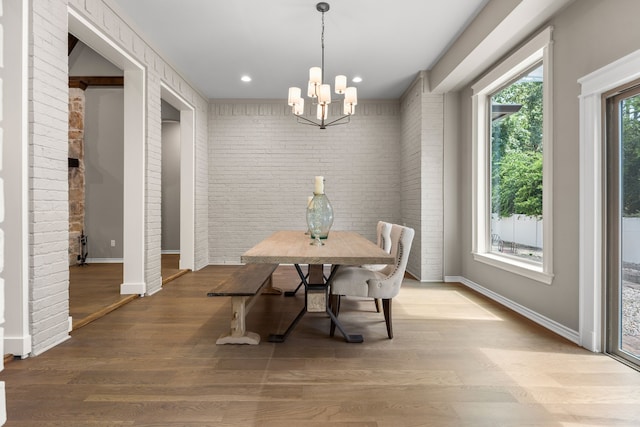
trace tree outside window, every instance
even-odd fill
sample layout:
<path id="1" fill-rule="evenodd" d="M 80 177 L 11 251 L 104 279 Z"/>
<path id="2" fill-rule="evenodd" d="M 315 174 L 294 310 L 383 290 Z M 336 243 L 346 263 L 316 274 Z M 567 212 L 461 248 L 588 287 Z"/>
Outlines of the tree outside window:
<path id="1" fill-rule="evenodd" d="M 622 142 L 623 151 L 622 156 L 622 181 L 624 184 L 622 205 L 623 217 L 640 217 L 640 94 L 621 101 L 620 108 L 621 108 Z"/>
<path id="2" fill-rule="evenodd" d="M 543 66 L 538 64 L 515 81 L 492 95 L 490 99 L 491 109 L 491 222 L 492 250 L 513 255 L 537 262 L 542 262 L 543 170 Z"/>

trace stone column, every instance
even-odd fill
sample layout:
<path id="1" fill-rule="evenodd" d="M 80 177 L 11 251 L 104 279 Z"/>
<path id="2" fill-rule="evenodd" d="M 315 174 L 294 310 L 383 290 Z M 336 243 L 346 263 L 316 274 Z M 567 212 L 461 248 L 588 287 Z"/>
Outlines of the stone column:
<path id="1" fill-rule="evenodd" d="M 68 157 L 71 159 L 78 159 L 78 167 L 70 165 L 68 170 L 69 190 L 69 266 L 74 265 L 78 263 L 82 250 L 80 242 L 80 237 L 84 229 L 85 205 L 85 180 L 84 157 L 84 120 L 85 94 L 83 88 L 69 88 L 69 142 Z"/>

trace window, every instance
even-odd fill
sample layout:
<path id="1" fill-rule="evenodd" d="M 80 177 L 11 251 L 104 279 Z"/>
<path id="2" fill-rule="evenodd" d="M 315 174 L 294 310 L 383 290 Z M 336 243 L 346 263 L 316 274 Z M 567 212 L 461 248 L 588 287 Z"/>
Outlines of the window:
<path id="1" fill-rule="evenodd" d="M 551 77 L 551 28 L 547 28 L 493 69 L 473 86 L 473 146 L 474 186 L 473 216 L 474 224 L 473 249 L 474 259 L 548 284 L 552 281 L 552 202 Z"/>

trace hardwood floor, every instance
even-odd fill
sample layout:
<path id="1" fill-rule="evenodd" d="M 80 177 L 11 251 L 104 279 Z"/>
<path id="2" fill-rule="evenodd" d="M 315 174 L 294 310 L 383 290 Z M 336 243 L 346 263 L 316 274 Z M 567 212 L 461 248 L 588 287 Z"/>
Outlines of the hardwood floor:
<path id="1" fill-rule="evenodd" d="M 120 295 L 120 288 L 123 278 L 123 265 L 119 263 L 94 263 L 81 266 L 72 266 L 69 270 L 70 277 L 69 296 L 69 309 L 73 324 L 73 329 L 75 330 L 101 317 L 136 298 L 138 295 Z M 161 274 L 163 278 L 163 285 L 187 272 L 187 270 L 180 270 L 178 266 L 179 260 L 179 254 L 163 254 L 161 260 Z"/>
<path id="2" fill-rule="evenodd" d="M 214 341 L 229 328 L 230 298 L 206 298 L 206 293 L 215 281 L 224 279 L 236 266 L 216 266 L 179 277 L 154 296 L 137 299 L 72 333 L 71 339 L 35 358 L 10 361 L 0 376 L 6 384 L 8 426 L 348 426 L 352 427 L 467 426 L 638 426 L 640 421 L 640 374 L 606 356 L 590 353 L 458 284 L 420 284 L 407 278 L 398 297 L 393 300 L 395 339 L 387 340 L 384 319 L 370 300 L 343 299 L 340 317 L 348 331 L 364 333 L 364 344 L 346 344 L 339 335 L 328 337 L 329 319 L 323 314 L 307 314 L 284 344 L 267 343 L 268 332 L 283 331 L 304 303 L 302 291 L 295 297 L 261 295 L 248 316 L 247 329 L 259 333 L 263 340 L 258 346 L 218 346 Z M 280 267 L 274 275 L 274 285 L 288 291 L 299 283 L 292 267 Z"/>

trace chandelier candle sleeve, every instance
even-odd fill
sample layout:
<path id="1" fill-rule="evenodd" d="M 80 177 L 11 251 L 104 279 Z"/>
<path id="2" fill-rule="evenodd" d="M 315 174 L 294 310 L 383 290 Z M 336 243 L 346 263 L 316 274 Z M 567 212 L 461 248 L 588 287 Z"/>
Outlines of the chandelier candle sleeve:
<path id="1" fill-rule="evenodd" d="M 288 101 L 288 105 L 290 106 L 294 106 L 301 98 L 301 92 L 300 88 L 295 87 L 291 87 L 290 89 L 289 87 Z"/>
<path id="2" fill-rule="evenodd" d="M 293 106 L 293 113 L 296 115 L 300 115 L 304 113 L 304 100 L 303 98 L 299 98 L 297 103 Z"/>
<path id="3" fill-rule="evenodd" d="M 318 104 L 317 107 L 317 119 L 320 120 L 326 120 L 328 117 L 328 106 L 325 104 Z"/>
<path id="4" fill-rule="evenodd" d="M 343 111 L 344 115 L 350 115 L 354 114 L 354 108 L 353 104 L 350 104 L 345 101 L 344 103 L 344 107 Z"/>
<path id="5" fill-rule="evenodd" d="M 345 96 L 345 102 L 347 102 L 354 105 L 357 105 L 357 88 L 353 87 L 349 87 L 346 89 Z"/>
<path id="6" fill-rule="evenodd" d="M 311 67 L 310 70 L 310 75 L 309 82 L 314 84 L 319 85 L 322 83 L 322 69 L 319 67 Z"/>
<path id="7" fill-rule="evenodd" d="M 318 99 L 318 102 L 322 104 L 327 104 L 331 103 L 331 90 L 330 85 L 326 84 L 322 84 L 320 87 L 320 95 Z"/>
<path id="8" fill-rule="evenodd" d="M 342 75 L 338 75 L 335 79 L 335 93 L 339 94 L 343 94 L 345 92 L 347 85 L 347 81 L 346 76 Z"/>

